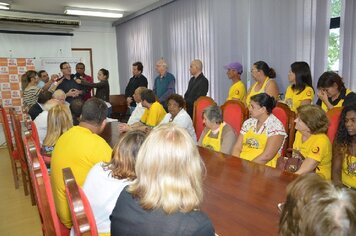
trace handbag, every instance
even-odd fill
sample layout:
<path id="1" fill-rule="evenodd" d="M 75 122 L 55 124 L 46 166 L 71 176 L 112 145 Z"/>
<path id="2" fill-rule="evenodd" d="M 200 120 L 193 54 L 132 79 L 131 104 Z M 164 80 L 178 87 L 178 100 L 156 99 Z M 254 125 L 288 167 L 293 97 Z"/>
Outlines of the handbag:
<path id="1" fill-rule="evenodd" d="M 286 154 L 286 156 L 282 156 L 278 159 L 277 163 L 277 167 L 282 170 L 285 171 L 293 173 L 299 170 L 305 158 L 303 156 L 298 150 L 292 149 L 287 149 Z"/>

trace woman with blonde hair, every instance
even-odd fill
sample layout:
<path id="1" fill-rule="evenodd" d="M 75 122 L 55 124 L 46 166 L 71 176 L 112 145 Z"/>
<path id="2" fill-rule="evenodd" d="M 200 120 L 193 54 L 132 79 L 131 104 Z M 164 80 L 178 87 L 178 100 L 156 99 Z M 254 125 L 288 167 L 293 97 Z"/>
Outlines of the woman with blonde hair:
<path id="1" fill-rule="evenodd" d="M 111 232 L 112 236 L 119 235 L 199 235 L 214 236 L 214 229 L 208 217 L 203 213 L 199 209 L 203 199 L 203 192 L 202 179 L 205 169 L 197 148 L 189 134 L 186 130 L 171 123 L 159 126 L 152 130 L 141 147 L 137 157 L 135 169 L 137 177 L 126 189 L 122 191 L 118 199 L 115 207 L 110 217 L 111 223 Z"/>
<path id="2" fill-rule="evenodd" d="M 49 109 L 47 119 L 47 132 L 42 144 L 42 149 L 41 151 L 44 156 L 44 159 L 47 165 L 49 165 L 51 156 L 55 145 L 57 141 L 62 134 L 68 130 L 73 126 L 71 113 L 67 105 L 62 104 L 58 104 Z"/>
<path id="3" fill-rule="evenodd" d="M 115 205 L 117 199 L 123 189 L 136 178 L 135 169 L 135 162 L 137 154 L 146 136 L 144 132 L 136 130 L 127 132 L 114 147 L 111 161 L 108 163 L 101 162 L 97 164 L 91 169 L 86 178 L 83 189 L 91 205 L 97 226 L 98 231 L 101 236 L 106 235 L 110 235 L 110 222 L 109 217 Z"/>

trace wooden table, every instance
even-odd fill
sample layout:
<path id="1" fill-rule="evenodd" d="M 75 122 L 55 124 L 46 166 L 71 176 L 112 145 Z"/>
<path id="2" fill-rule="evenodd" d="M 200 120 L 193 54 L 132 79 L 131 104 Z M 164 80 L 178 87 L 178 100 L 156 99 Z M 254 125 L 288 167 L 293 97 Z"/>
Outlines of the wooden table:
<path id="1" fill-rule="evenodd" d="M 278 228 L 279 214 L 277 204 L 284 201 L 286 196 L 286 187 L 296 176 L 288 173 L 282 172 L 276 169 L 246 161 L 238 158 L 198 147 L 200 154 L 206 166 L 207 172 L 204 182 L 204 188 L 205 194 L 202 209 L 209 217 L 212 221 L 216 231 L 219 236 L 237 235 L 278 235 Z M 113 147 L 119 139 L 119 133 L 117 129 L 118 122 L 109 122 L 101 136 Z"/>

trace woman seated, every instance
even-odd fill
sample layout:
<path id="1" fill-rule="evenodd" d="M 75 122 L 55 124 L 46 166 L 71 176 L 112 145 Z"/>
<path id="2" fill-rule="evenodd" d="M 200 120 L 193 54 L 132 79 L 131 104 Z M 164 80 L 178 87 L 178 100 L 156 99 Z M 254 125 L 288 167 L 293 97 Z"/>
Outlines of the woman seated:
<path id="1" fill-rule="evenodd" d="M 333 150 L 332 165 L 332 179 L 335 184 L 342 184 L 347 186 L 356 190 L 356 103 L 349 106 L 345 106 L 341 114 L 341 116 L 338 131 L 336 138 L 334 142 Z"/>
<path id="2" fill-rule="evenodd" d="M 126 188 L 121 193 L 117 200 L 116 205 L 110 217 L 111 223 L 111 235 L 144 235 L 148 236 L 159 235 L 163 236 L 176 235 L 188 236 L 189 235 L 195 235 L 214 236 L 214 229 L 208 217 L 202 212 L 199 209 L 203 199 L 203 186 L 202 179 L 205 169 L 204 164 L 201 159 L 197 148 L 191 137 L 186 130 L 175 125 L 176 124 L 168 123 L 160 126 L 152 130 L 141 147 L 137 156 L 135 169 L 137 178 Z"/>
<path id="3" fill-rule="evenodd" d="M 215 105 L 212 105 L 204 109 L 203 114 L 203 120 L 205 127 L 201 135 L 199 140 L 198 145 L 207 148 L 209 148 L 215 151 L 220 152 L 227 154 L 231 154 L 232 150 L 237 138 L 234 129 L 228 124 L 223 121 L 223 117 L 222 112 L 219 106 Z"/>
<path id="4" fill-rule="evenodd" d="M 284 236 L 312 235 L 315 236 L 354 235 L 356 231 L 356 192 L 345 188 L 336 187 L 329 182 L 321 178 L 315 174 L 307 174 L 299 177 L 288 185 L 286 203 L 284 204 L 279 223 L 279 235 Z"/>
<path id="5" fill-rule="evenodd" d="M 326 134 L 329 122 L 325 112 L 317 105 L 306 105 L 298 107 L 297 111 L 297 117 L 295 121 L 295 127 L 297 131 L 295 136 L 295 140 L 293 146 L 293 155 L 300 155 L 304 160 L 296 174 L 301 174 L 315 172 L 324 178 L 330 180 L 331 176 L 331 164 L 332 146 Z"/>
<path id="6" fill-rule="evenodd" d="M 101 235 L 110 235 L 110 222 L 109 217 L 115 205 L 117 199 L 124 187 L 136 178 L 135 169 L 135 160 L 138 152 L 145 138 L 145 133 L 141 131 L 129 131 L 124 135 L 116 145 L 113 150 L 112 160 L 108 163 L 101 162 L 97 164 L 91 169 L 86 178 L 83 189 L 91 205 L 97 226 L 98 232 Z"/>
<path id="7" fill-rule="evenodd" d="M 163 119 L 160 124 L 165 124 L 171 122 L 177 124 L 178 126 L 186 129 L 196 143 L 196 135 L 191 118 L 184 108 L 185 108 L 185 101 L 184 99 L 181 95 L 177 94 L 172 94 L 167 98 L 167 102 L 168 112 Z"/>
<path id="8" fill-rule="evenodd" d="M 61 135 L 72 127 L 73 125 L 71 113 L 67 105 L 63 104 L 57 104 L 51 108 L 48 112 L 47 121 L 47 132 L 42 144 L 41 152 L 43 156 L 45 162 L 48 167 L 50 164 L 50 159 L 55 145 Z"/>
<path id="9" fill-rule="evenodd" d="M 314 92 L 312 82 L 312 78 L 310 69 L 309 64 L 303 61 L 298 62 L 291 63 L 291 68 L 288 74 L 288 78 L 291 85 L 287 88 L 285 98 L 285 103 L 289 106 L 292 111 L 296 112 L 296 110 L 299 106 L 311 104 L 314 98 Z"/>
<path id="10" fill-rule="evenodd" d="M 244 122 L 233 151 L 233 155 L 251 161 L 273 167 L 276 167 L 277 160 L 280 155 L 281 151 L 286 135 L 284 127 L 280 120 L 271 113 L 276 104 L 276 102 L 274 98 L 265 93 L 261 93 L 251 97 L 251 100 L 249 108 L 250 118 Z"/>
<path id="11" fill-rule="evenodd" d="M 335 107 L 342 107 L 353 102 L 356 98 L 356 94 L 351 91 L 351 90 L 346 88 L 341 77 L 337 73 L 330 71 L 323 73 L 320 77 L 317 84 L 318 92 L 318 96 L 319 98 L 316 104 L 322 107 L 323 111 L 327 111 Z"/>
<path id="12" fill-rule="evenodd" d="M 278 86 L 276 82 L 273 78 L 275 78 L 276 74 L 273 68 L 269 67 L 267 63 L 263 61 L 258 61 L 253 64 L 251 71 L 252 78 L 256 81 L 249 89 L 248 94 L 247 92 L 246 103 L 248 107 L 250 104 L 251 97 L 258 94 L 262 93 L 266 93 L 273 97 L 277 100 L 279 96 L 279 90 Z"/>

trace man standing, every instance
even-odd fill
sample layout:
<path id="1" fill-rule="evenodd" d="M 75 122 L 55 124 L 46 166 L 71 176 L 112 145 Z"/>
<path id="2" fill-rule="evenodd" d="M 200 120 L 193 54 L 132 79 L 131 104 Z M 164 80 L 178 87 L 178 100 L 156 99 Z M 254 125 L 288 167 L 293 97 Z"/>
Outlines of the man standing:
<path id="1" fill-rule="evenodd" d="M 73 127 L 64 133 L 58 140 L 53 151 L 51 162 L 51 179 L 52 189 L 56 207 L 57 213 L 61 221 L 70 230 L 72 223 L 65 192 L 65 188 L 63 178 L 62 169 L 66 167 L 70 167 L 74 175 L 79 186 L 83 186 L 84 182 L 89 171 L 96 163 L 103 162 L 110 162 L 112 150 L 106 141 L 98 135 L 104 130 L 106 123 L 107 106 L 106 106 L 105 102 L 97 98 L 92 98 L 86 101 L 82 109 L 82 114 L 79 125 Z"/>
<path id="2" fill-rule="evenodd" d="M 227 71 L 227 75 L 229 79 L 231 79 L 233 84 L 230 87 L 228 96 L 226 100 L 240 100 L 241 102 L 245 102 L 246 89 L 244 83 L 242 82 L 240 77 L 243 72 L 243 66 L 238 62 L 233 62 L 223 67 L 228 70 Z"/>
<path id="3" fill-rule="evenodd" d="M 168 67 L 166 62 L 162 59 L 161 59 L 157 61 L 156 66 L 156 71 L 157 71 L 159 75 L 155 78 L 153 89 L 153 91 L 158 98 L 159 101 L 163 106 L 167 111 L 167 106 L 166 101 L 169 96 L 174 93 L 175 93 L 175 79 L 174 75 L 168 72 Z"/>
<path id="4" fill-rule="evenodd" d="M 186 106 L 188 114 L 192 117 L 193 117 L 193 110 L 194 102 L 201 96 L 206 96 L 208 91 L 209 84 L 207 78 L 203 75 L 202 70 L 202 62 L 198 59 L 196 59 L 191 62 L 190 68 L 190 72 L 193 77 L 190 79 L 187 90 L 184 96 L 184 98 L 186 102 Z"/>
<path id="5" fill-rule="evenodd" d="M 49 79 L 49 77 L 48 73 L 44 70 L 40 70 L 38 73 L 39 81 L 37 85 L 37 87 L 41 88 L 43 91 L 47 91 L 50 87 L 54 81 L 54 79 L 53 78 Z"/>
<path id="6" fill-rule="evenodd" d="M 74 98 L 78 97 L 82 99 L 83 89 L 83 87 L 75 82 L 74 75 L 71 74 L 71 67 L 68 62 L 62 62 L 60 65 L 61 72 L 63 75 L 58 81 L 58 85 L 56 89 L 60 89 L 64 91 L 66 94 L 66 100 L 69 104 Z"/>
<path id="7" fill-rule="evenodd" d="M 76 64 L 76 73 L 75 75 L 76 79 L 81 79 L 86 81 L 90 83 L 93 83 L 93 78 L 90 76 L 85 74 L 85 67 L 84 63 L 80 62 Z M 85 101 L 92 97 L 91 91 L 92 93 L 92 88 L 90 87 L 86 87 L 86 91 L 85 89 L 83 96 L 83 100 Z"/>
<path id="8" fill-rule="evenodd" d="M 127 100 L 127 103 L 130 109 L 130 113 L 132 113 L 132 112 L 136 106 L 136 104 L 134 100 L 133 99 L 133 95 L 135 91 L 138 87 L 143 87 L 147 88 L 148 82 L 147 83 L 147 78 L 142 74 L 143 70 L 143 66 L 141 62 L 136 62 L 132 64 L 132 71 L 133 77 L 131 77 L 125 89 L 125 96 Z"/>

